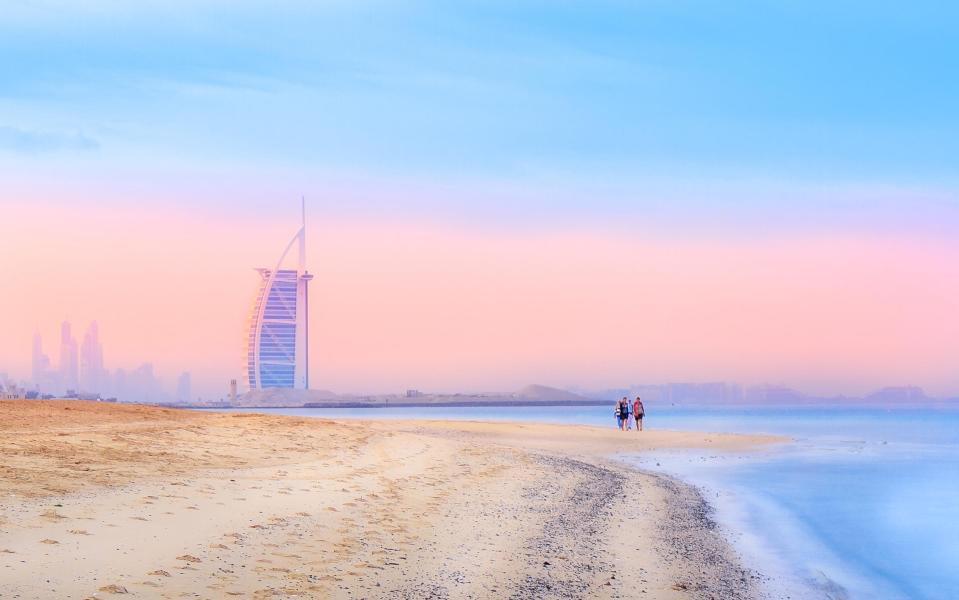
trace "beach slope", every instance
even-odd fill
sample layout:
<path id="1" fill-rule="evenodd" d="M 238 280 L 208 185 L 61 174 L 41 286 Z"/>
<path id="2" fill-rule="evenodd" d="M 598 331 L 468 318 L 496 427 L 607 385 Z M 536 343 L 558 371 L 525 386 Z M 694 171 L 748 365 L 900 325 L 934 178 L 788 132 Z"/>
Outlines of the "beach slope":
<path id="1" fill-rule="evenodd" d="M 0 570 L 3 598 L 714 598 L 756 598 L 755 576 L 743 567 L 710 520 L 708 508 L 694 489 L 663 477 L 631 471 L 607 458 L 610 454 L 668 447 L 702 447 L 743 450 L 778 441 L 774 438 L 663 432 L 627 433 L 590 427 L 466 422 L 385 421 L 374 424 L 249 414 L 228 414 L 70 401 L 0 401 Z"/>

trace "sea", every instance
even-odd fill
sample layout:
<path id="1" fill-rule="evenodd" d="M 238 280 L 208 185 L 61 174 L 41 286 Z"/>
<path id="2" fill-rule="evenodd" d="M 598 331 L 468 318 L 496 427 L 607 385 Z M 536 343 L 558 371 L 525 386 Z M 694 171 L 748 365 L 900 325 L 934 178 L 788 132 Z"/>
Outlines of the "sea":
<path id="1" fill-rule="evenodd" d="M 802 408 L 667 408 L 647 407 L 646 427 L 652 429 L 737 433 L 767 433 L 787 436 L 794 441 L 751 452 L 664 451 L 615 457 L 637 468 L 665 473 L 697 486 L 714 510 L 715 519 L 749 566 L 762 575 L 772 598 L 846 600 L 959 600 L 959 409 Z M 586 424 L 610 427 L 612 435 L 642 435 L 616 431 L 612 406 L 563 407 L 432 407 L 305 409 L 268 409 L 256 411 L 329 418 L 494 420 Z"/>

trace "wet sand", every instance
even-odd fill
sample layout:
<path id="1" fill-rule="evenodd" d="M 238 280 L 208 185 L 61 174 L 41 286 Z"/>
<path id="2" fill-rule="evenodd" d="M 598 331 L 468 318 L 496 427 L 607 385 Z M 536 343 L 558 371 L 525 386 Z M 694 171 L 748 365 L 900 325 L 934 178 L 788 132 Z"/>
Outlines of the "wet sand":
<path id="1" fill-rule="evenodd" d="M 708 508 L 695 490 L 665 477 L 632 471 L 607 458 L 610 454 L 668 447 L 704 447 L 742 451 L 780 440 L 771 437 L 659 432 L 626 432 L 581 426 L 460 422 L 390 421 L 371 423 L 243 414 L 222 414 L 72 401 L 2 401 L 0 415 L 0 598 L 719 598 L 758 598 L 756 575 L 745 569 L 710 520 Z"/>

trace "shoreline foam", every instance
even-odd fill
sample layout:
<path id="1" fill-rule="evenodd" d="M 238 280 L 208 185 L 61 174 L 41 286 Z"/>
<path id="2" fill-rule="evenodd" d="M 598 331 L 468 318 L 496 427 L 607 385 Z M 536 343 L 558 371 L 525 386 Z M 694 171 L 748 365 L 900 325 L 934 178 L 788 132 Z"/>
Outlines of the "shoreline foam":
<path id="1" fill-rule="evenodd" d="M 840 555 L 826 543 L 795 509 L 783 504 L 780 498 L 731 479 L 729 469 L 754 468 L 765 461 L 775 464 L 804 451 L 791 446 L 769 452 L 707 456 L 694 449 L 650 453 L 644 456 L 622 457 L 623 462 L 641 470 L 677 479 L 697 489 L 713 508 L 716 522 L 724 532 L 724 536 L 747 563 L 763 573 L 763 589 L 771 597 L 790 597 L 798 600 L 875 598 L 904 599 L 908 596 L 878 575 Z"/>

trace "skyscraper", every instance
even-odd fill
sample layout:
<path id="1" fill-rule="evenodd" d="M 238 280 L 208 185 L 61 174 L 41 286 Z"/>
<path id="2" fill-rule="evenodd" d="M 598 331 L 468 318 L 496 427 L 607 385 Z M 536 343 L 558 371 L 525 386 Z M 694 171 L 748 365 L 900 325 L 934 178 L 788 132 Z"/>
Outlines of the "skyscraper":
<path id="1" fill-rule="evenodd" d="M 89 326 L 84 336 L 80 351 L 80 388 L 86 392 L 103 392 L 102 387 L 104 383 L 103 352 L 98 335 L 98 322 L 92 321 Z"/>
<path id="2" fill-rule="evenodd" d="M 78 391 L 79 385 L 77 344 L 71 333 L 71 327 L 70 323 L 65 321 L 61 325 L 61 332 L 60 359 L 59 366 L 61 387 L 66 391 Z"/>
<path id="3" fill-rule="evenodd" d="M 184 372 L 180 374 L 177 382 L 176 397 L 176 401 L 182 403 L 186 403 L 190 401 L 191 397 L 191 376 L 189 372 Z"/>
<path id="4" fill-rule="evenodd" d="M 154 403 L 166 401 L 169 397 L 163 391 L 159 381 L 154 373 L 152 363 L 145 363 L 131 371 L 116 369 L 114 388 L 118 399 L 123 402 L 139 402 Z"/>
<path id="5" fill-rule="evenodd" d="M 42 351 L 42 339 L 38 331 L 33 337 L 32 352 L 32 382 L 35 388 L 39 389 L 48 385 L 50 377 L 50 362 L 49 357 Z"/>
<path id="6" fill-rule="evenodd" d="M 305 269 L 305 239 L 306 231 L 304 202 L 301 227 L 272 268 L 259 268 L 260 283 L 252 309 L 247 334 L 246 371 L 250 390 L 271 388 L 309 389 L 308 362 L 308 295 L 307 286 L 312 277 Z M 284 268 L 284 262 L 294 243 L 298 243 L 298 261 L 296 269 Z"/>

